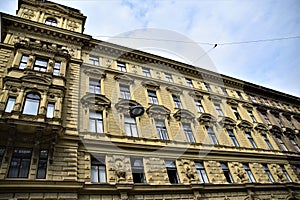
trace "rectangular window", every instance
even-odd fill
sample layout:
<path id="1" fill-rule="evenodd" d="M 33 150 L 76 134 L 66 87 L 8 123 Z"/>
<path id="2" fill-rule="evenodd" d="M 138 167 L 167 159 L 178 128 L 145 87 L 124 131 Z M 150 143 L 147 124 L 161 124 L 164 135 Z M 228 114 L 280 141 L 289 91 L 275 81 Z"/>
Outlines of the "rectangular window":
<path id="1" fill-rule="evenodd" d="M 155 120 L 156 129 L 158 134 L 158 138 L 162 140 L 169 140 L 169 139 L 166 127 L 164 121 L 160 120 Z"/>
<path id="2" fill-rule="evenodd" d="M 175 108 L 183 109 L 182 108 L 182 104 L 179 96 L 173 95 L 172 96 L 175 106 Z"/>
<path id="3" fill-rule="evenodd" d="M 15 148 L 13 152 L 13 154 L 11 160 L 8 174 L 8 178 L 28 178 L 29 171 L 30 167 L 32 150 L 31 149 L 19 148 Z"/>
<path id="4" fill-rule="evenodd" d="M 191 79 L 187 78 L 185 78 L 187 86 L 188 86 L 192 88 L 194 87 Z"/>
<path id="5" fill-rule="evenodd" d="M 270 182 L 274 183 L 275 181 L 267 165 L 266 164 L 262 164 L 264 170 L 267 175 Z"/>
<path id="6" fill-rule="evenodd" d="M 173 79 L 171 74 L 165 73 L 165 77 L 166 81 L 171 82 L 172 84 L 173 80 Z"/>
<path id="7" fill-rule="evenodd" d="M 5 150 L 5 148 L 4 147 L 0 147 L 0 169 L 1 167 L 2 161 L 4 156 Z"/>
<path id="8" fill-rule="evenodd" d="M 127 136 L 136 137 L 138 137 L 137 127 L 136 123 L 135 118 L 131 118 L 130 116 L 124 116 L 125 130 Z"/>
<path id="9" fill-rule="evenodd" d="M 126 85 L 120 85 L 120 96 L 122 99 L 126 99 L 130 100 L 131 98 L 130 90 L 130 86 Z"/>
<path id="10" fill-rule="evenodd" d="M 268 117 L 267 118 L 267 113 L 263 112 L 261 113 L 265 121 L 268 125 L 271 125 L 271 123 Z"/>
<path id="11" fill-rule="evenodd" d="M 33 70 L 42 72 L 46 72 L 47 70 L 48 61 L 44 59 L 42 59 L 36 58 L 34 65 Z"/>
<path id="12" fill-rule="evenodd" d="M 240 100 L 243 100 L 243 98 L 240 91 L 236 91 L 237 94 Z"/>
<path id="13" fill-rule="evenodd" d="M 37 173 L 36 178 L 39 179 L 44 179 L 46 178 L 47 170 L 48 154 L 48 150 L 40 150 L 38 165 Z"/>
<path id="14" fill-rule="evenodd" d="M 204 83 L 205 86 L 207 91 L 210 92 L 212 92 L 211 88 L 209 83 Z"/>
<path id="15" fill-rule="evenodd" d="M 191 143 L 195 143 L 195 139 L 191 128 L 190 124 L 183 124 L 183 129 L 187 139 L 187 142 Z"/>
<path id="16" fill-rule="evenodd" d="M 15 104 L 16 98 L 14 97 L 9 97 L 5 108 L 5 112 L 9 112 L 8 113 L 12 112 Z"/>
<path id="17" fill-rule="evenodd" d="M 253 148 L 257 148 L 257 146 L 250 132 L 245 132 L 245 134 L 251 144 Z"/>
<path id="18" fill-rule="evenodd" d="M 276 138 L 279 144 L 280 148 L 284 151 L 288 151 L 287 147 L 286 146 L 282 140 L 283 139 L 276 137 L 278 138 Z"/>
<path id="19" fill-rule="evenodd" d="M 250 182 L 253 183 L 255 183 L 256 182 L 254 177 L 248 165 L 249 164 L 245 164 L 244 162 L 243 167 L 248 177 Z"/>
<path id="20" fill-rule="evenodd" d="M 123 62 L 117 61 L 117 69 L 122 72 L 126 72 L 127 71 L 126 66 L 127 65 Z"/>
<path id="21" fill-rule="evenodd" d="M 142 71 L 143 75 L 147 77 L 151 77 L 150 70 L 149 68 L 144 68 L 143 66 Z"/>
<path id="22" fill-rule="evenodd" d="M 89 55 L 89 64 L 95 65 L 99 66 L 99 57 L 91 55 Z"/>
<path id="23" fill-rule="evenodd" d="M 218 141 L 214 131 L 213 132 L 213 128 L 211 127 L 206 127 L 206 129 L 212 144 L 217 145 L 218 145 Z"/>
<path id="24" fill-rule="evenodd" d="M 221 89 L 223 93 L 223 95 L 228 96 L 228 94 L 226 88 L 222 87 L 221 88 Z"/>
<path id="25" fill-rule="evenodd" d="M 48 118 L 53 118 L 54 116 L 54 103 L 48 103 L 47 107 L 47 111 L 46 116 Z"/>
<path id="26" fill-rule="evenodd" d="M 262 136 L 263 138 L 270 150 L 274 150 L 274 149 L 269 140 L 266 134 L 262 134 Z"/>
<path id="27" fill-rule="evenodd" d="M 92 157 L 91 160 L 91 182 L 98 183 L 106 183 L 106 172 L 105 157 L 96 157 L 98 158 Z"/>
<path id="28" fill-rule="evenodd" d="M 239 144 L 233 132 L 233 130 L 227 130 L 229 136 L 232 142 L 235 147 L 239 147 Z"/>
<path id="29" fill-rule="evenodd" d="M 276 114 L 274 115 L 276 120 L 281 127 L 285 127 L 284 126 L 280 118 L 279 114 Z"/>
<path id="30" fill-rule="evenodd" d="M 220 105 L 221 104 L 215 103 L 214 104 L 214 105 L 219 116 L 224 116 L 224 113 L 223 113 L 221 108 Z"/>
<path id="31" fill-rule="evenodd" d="M 222 169 L 227 182 L 229 183 L 233 183 L 234 182 L 231 174 L 228 167 L 227 163 L 221 163 L 221 167 Z"/>
<path id="32" fill-rule="evenodd" d="M 23 55 L 20 62 L 19 67 L 19 69 L 25 69 L 27 64 L 28 60 L 29 57 L 27 55 Z"/>
<path id="33" fill-rule="evenodd" d="M 131 165 L 133 180 L 134 183 L 146 183 L 145 175 L 144 170 L 143 159 L 141 158 L 131 158 Z"/>
<path id="34" fill-rule="evenodd" d="M 101 89 L 100 82 L 99 80 L 91 79 L 89 81 L 89 92 L 95 94 L 101 94 Z"/>
<path id="35" fill-rule="evenodd" d="M 232 110 L 237 120 L 240 120 L 241 118 L 241 117 L 236 107 L 232 107 Z"/>
<path id="36" fill-rule="evenodd" d="M 199 176 L 199 181 L 202 183 L 209 183 L 208 177 L 205 170 L 203 163 L 197 162 L 195 162 L 195 164 L 198 176 Z"/>
<path id="37" fill-rule="evenodd" d="M 205 112 L 201 102 L 201 100 L 195 100 L 195 104 L 199 112 L 204 113 Z"/>
<path id="38" fill-rule="evenodd" d="M 58 76 L 60 73 L 60 69 L 61 63 L 59 62 L 55 62 L 53 70 L 53 75 L 54 75 Z"/>
<path id="39" fill-rule="evenodd" d="M 92 132 L 97 133 L 101 133 L 105 132 L 103 130 L 103 119 L 102 114 L 101 112 L 97 112 L 93 111 L 90 110 L 89 117 L 89 131 Z"/>
<path id="40" fill-rule="evenodd" d="M 248 113 L 253 122 L 257 122 L 257 121 L 252 112 L 253 111 L 248 110 Z"/>
<path id="41" fill-rule="evenodd" d="M 286 170 L 284 166 L 285 165 L 280 165 L 280 167 L 283 173 L 288 181 L 288 182 L 292 182 L 292 180 Z"/>
<path id="42" fill-rule="evenodd" d="M 290 139 L 290 141 L 296 151 L 300 152 L 300 149 L 296 142 L 292 139 Z"/>
<path id="43" fill-rule="evenodd" d="M 156 91 L 154 91 L 148 90 L 147 93 L 148 91 L 148 95 L 149 103 L 158 105 L 158 99 L 156 93 Z"/>
<path id="44" fill-rule="evenodd" d="M 179 179 L 176 166 L 175 163 L 175 161 L 171 160 L 165 160 L 165 164 L 166 166 L 167 172 L 169 179 L 170 183 L 173 184 L 177 184 L 179 183 Z"/>

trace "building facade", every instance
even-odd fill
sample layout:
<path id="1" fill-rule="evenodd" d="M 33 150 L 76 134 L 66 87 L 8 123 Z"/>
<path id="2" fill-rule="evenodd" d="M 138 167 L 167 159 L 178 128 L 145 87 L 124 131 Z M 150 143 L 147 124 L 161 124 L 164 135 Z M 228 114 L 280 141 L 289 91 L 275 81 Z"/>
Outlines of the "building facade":
<path id="1" fill-rule="evenodd" d="M 83 33 L 86 18 L 79 10 L 47 1 L 29 0 L 19 0 L 17 16 L 1 13 L 0 78 L 0 199 L 44 199 L 87 200 L 92 199 L 137 200 L 232 200 L 249 199 L 292 200 L 300 198 L 300 135 L 300 99 L 296 97 L 223 75 L 155 55 L 94 39 L 90 36 Z"/>

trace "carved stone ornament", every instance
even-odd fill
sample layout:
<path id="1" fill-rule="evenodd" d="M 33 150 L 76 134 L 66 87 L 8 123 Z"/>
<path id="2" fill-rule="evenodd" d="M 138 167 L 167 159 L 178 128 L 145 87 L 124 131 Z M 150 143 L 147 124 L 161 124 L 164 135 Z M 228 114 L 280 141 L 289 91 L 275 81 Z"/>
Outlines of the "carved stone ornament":
<path id="1" fill-rule="evenodd" d="M 253 128 L 253 125 L 249 122 L 245 120 L 242 120 L 237 126 L 241 129 L 246 131 L 247 132 L 251 132 Z"/>
<path id="2" fill-rule="evenodd" d="M 198 122 L 199 120 L 200 124 L 205 125 L 209 125 L 214 124 L 212 125 L 216 124 L 217 121 L 215 117 L 212 115 L 208 113 L 202 113 L 198 119 Z"/>
<path id="3" fill-rule="evenodd" d="M 124 75 L 120 74 L 122 75 L 117 75 L 113 78 L 119 82 L 126 84 L 132 84 L 134 81 L 132 78 L 126 75 Z"/>
<path id="4" fill-rule="evenodd" d="M 190 90 L 189 95 L 195 99 L 203 99 L 203 94 L 201 92 L 197 91 L 191 91 Z"/>
<path id="5" fill-rule="evenodd" d="M 283 136 L 283 132 L 281 128 L 275 125 L 272 125 L 271 130 L 270 128 L 270 132 L 276 136 L 276 137 L 280 137 Z"/>
<path id="6" fill-rule="evenodd" d="M 106 77 L 106 73 L 102 70 L 97 69 L 93 68 L 88 68 L 83 71 L 87 76 L 88 76 L 92 78 L 94 78 L 99 79 L 104 78 Z"/>
<path id="7" fill-rule="evenodd" d="M 118 112 L 126 114 L 130 113 L 129 112 L 129 110 L 131 106 L 142 106 L 139 103 L 134 100 L 121 99 L 116 105 L 115 103 L 115 106 L 118 111 Z"/>
<path id="8" fill-rule="evenodd" d="M 87 94 L 81 98 L 81 102 L 83 106 L 84 107 L 88 107 L 97 110 L 102 110 L 111 106 L 111 104 L 110 100 L 103 95 Z"/>
<path id="9" fill-rule="evenodd" d="M 27 19 L 31 19 L 35 17 L 34 11 L 30 9 L 26 8 L 25 8 L 23 12 L 23 17 Z"/>
<path id="10" fill-rule="evenodd" d="M 214 94 L 215 95 L 210 95 L 209 98 L 210 100 L 216 103 L 221 103 L 222 101 L 222 97 Z"/>
<path id="11" fill-rule="evenodd" d="M 171 111 L 169 109 L 162 105 L 152 105 L 146 109 L 146 113 L 151 117 L 157 119 L 163 120 L 170 117 L 170 115 Z"/>
<path id="12" fill-rule="evenodd" d="M 249 110 L 253 110 L 253 106 L 252 105 L 248 103 L 244 103 L 242 106 Z"/>
<path id="13" fill-rule="evenodd" d="M 75 21 L 69 21 L 68 24 L 68 29 L 72 31 L 76 30 L 79 26 L 78 25 Z"/>
<path id="14" fill-rule="evenodd" d="M 268 132 L 268 128 L 265 124 L 259 123 L 253 128 L 259 132 Z"/>
<path id="15" fill-rule="evenodd" d="M 27 72 L 25 75 L 20 78 L 22 82 L 26 82 L 30 83 L 35 84 L 47 85 L 50 86 L 52 82 L 51 80 L 51 76 L 50 76 L 46 74 L 42 74 L 34 72 Z"/>
<path id="16" fill-rule="evenodd" d="M 194 121 L 195 117 L 195 115 L 191 112 L 188 110 L 184 109 L 180 109 L 173 115 L 174 117 L 177 121 L 181 121 L 185 123 L 189 123 Z"/>
<path id="17" fill-rule="evenodd" d="M 238 106 L 238 102 L 232 99 L 227 99 L 227 104 L 234 106 Z"/>
<path id="18" fill-rule="evenodd" d="M 155 82 L 151 81 L 144 81 L 141 83 L 145 88 L 153 90 L 158 90 L 160 86 L 160 85 Z"/>
<path id="19" fill-rule="evenodd" d="M 168 91 L 173 94 L 179 95 L 182 94 L 182 90 L 177 87 L 173 86 L 170 86 L 166 88 L 167 90 Z"/>
<path id="20" fill-rule="evenodd" d="M 228 129 L 233 129 L 236 125 L 236 121 L 229 117 L 223 117 L 219 122 L 220 126 L 224 126 L 222 127 Z"/>

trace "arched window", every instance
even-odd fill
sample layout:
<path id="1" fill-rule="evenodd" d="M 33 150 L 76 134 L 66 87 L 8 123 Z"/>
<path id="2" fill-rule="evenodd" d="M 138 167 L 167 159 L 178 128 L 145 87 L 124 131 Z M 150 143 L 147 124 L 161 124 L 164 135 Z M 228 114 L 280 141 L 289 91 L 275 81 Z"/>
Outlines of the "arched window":
<path id="1" fill-rule="evenodd" d="M 46 25 L 57 26 L 57 20 L 53 18 L 50 17 L 46 19 L 45 23 Z"/>
<path id="2" fill-rule="evenodd" d="M 37 115 L 38 113 L 40 101 L 40 95 L 37 93 L 28 93 L 26 96 L 23 110 L 23 114 L 33 115 Z"/>

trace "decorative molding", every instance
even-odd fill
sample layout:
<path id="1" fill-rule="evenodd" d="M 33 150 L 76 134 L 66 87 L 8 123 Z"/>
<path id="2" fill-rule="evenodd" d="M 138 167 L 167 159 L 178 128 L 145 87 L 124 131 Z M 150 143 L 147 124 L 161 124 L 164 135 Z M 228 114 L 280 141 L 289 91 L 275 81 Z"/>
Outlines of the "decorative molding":
<path id="1" fill-rule="evenodd" d="M 86 75 L 90 77 L 99 79 L 104 78 L 106 77 L 106 73 L 102 70 L 93 68 L 86 68 L 88 69 L 84 69 L 84 71 L 83 71 Z"/>
<path id="2" fill-rule="evenodd" d="M 248 131 L 246 132 L 251 132 L 253 128 L 252 122 L 251 124 L 250 122 L 245 120 L 241 120 L 241 121 L 237 126 L 243 130 Z"/>
<path id="3" fill-rule="evenodd" d="M 189 95 L 195 99 L 203 99 L 203 93 L 200 92 L 195 90 L 196 91 L 191 91 L 190 90 Z"/>
<path id="4" fill-rule="evenodd" d="M 177 87 L 175 86 L 169 86 L 165 89 L 168 89 L 166 90 L 173 94 L 177 95 L 181 95 L 183 91 Z"/>
<path id="5" fill-rule="evenodd" d="M 130 77 L 126 75 L 120 74 L 115 76 L 114 75 L 114 79 L 118 81 L 119 82 L 126 84 L 131 84 L 135 81 Z"/>
<path id="6" fill-rule="evenodd" d="M 146 113 L 151 117 L 157 119 L 163 120 L 170 117 L 170 115 L 171 111 L 169 109 L 162 105 L 152 105 L 146 109 Z"/>
<path id="7" fill-rule="evenodd" d="M 195 115 L 191 112 L 188 110 L 184 109 L 180 109 L 173 115 L 174 117 L 177 121 L 181 121 L 185 123 L 190 123 L 194 121 L 195 119 Z"/>
<path id="8" fill-rule="evenodd" d="M 139 103 L 134 100 L 121 99 L 116 105 L 115 103 L 115 106 L 118 111 L 118 112 L 123 113 L 129 114 L 129 108 L 132 106 L 142 106 Z"/>
<path id="9" fill-rule="evenodd" d="M 145 88 L 153 90 L 158 90 L 160 87 L 160 85 L 153 81 L 144 81 L 141 83 Z"/>
<path id="10" fill-rule="evenodd" d="M 227 99 L 227 104 L 229 104 L 229 105 L 237 107 L 238 106 L 238 102 L 232 99 Z"/>
<path id="11" fill-rule="evenodd" d="M 215 125 L 217 121 L 217 120 L 214 116 L 208 113 L 202 113 L 198 119 L 199 123 L 203 125 Z"/>
<path id="12" fill-rule="evenodd" d="M 226 129 L 234 129 L 236 125 L 236 121 L 229 117 L 223 117 L 219 122 L 220 126 L 222 126 Z"/>
<path id="13" fill-rule="evenodd" d="M 243 107 L 249 110 L 253 110 L 253 106 L 252 105 L 248 103 L 246 103 L 242 104 Z"/>
<path id="14" fill-rule="evenodd" d="M 97 95 L 89 93 L 89 94 L 84 95 L 81 99 L 81 103 L 83 104 L 83 107 L 88 107 L 92 109 L 99 110 L 103 110 L 110 107 L 111 105 L 111 104 L 110 100 L 103 95 Z"/>

